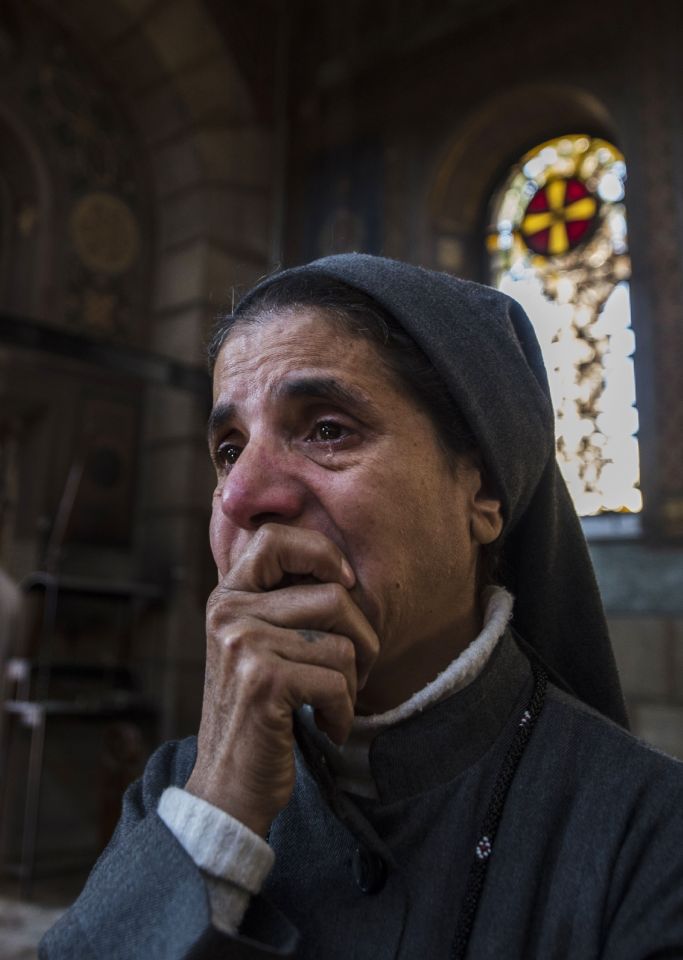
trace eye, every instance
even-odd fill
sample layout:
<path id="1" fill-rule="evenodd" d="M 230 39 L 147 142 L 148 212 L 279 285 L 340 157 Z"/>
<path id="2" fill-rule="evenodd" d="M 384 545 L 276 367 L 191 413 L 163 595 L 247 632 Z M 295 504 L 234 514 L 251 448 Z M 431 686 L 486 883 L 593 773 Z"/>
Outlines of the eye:
<path id="1" fill-rule="evenodd" d="M 215 459 L 218 466 L 225 469 L 233 465 L 237 460 L 241 452 L 241 447 L 231 442 L 226 441 L 219 444 L 215 454 Z"/>
<path id="2" fill-rule="evenodd" d="M 334 421 L 325 420 L 316 424 L 311 435 L 311 439 L 318 441 L 328 442 L 332 442 L 341 438 L 345 432 L 342 426 Z"/>

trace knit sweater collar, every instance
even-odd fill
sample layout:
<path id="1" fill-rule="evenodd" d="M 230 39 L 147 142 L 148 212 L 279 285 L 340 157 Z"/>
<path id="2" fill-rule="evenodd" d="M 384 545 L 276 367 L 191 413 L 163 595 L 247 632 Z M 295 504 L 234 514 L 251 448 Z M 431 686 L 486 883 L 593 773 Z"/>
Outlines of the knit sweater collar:
<path id="1" fill-rule="evenodd" d="M 484 621 L 482 629 L 478 635 L 436 678 L 397 707 L 384 713 L 367 716 L 356 716 L 353 725 L 353 734 L 368 731 L 379 732 L 420 712 L 462 689 L 475 679 L 482 670 L 503 634 L 512 614 L 513 598 L 505 589 L 493 586 L 487 589 L 482 598 L 484 609 Z"/>
<path id="2" fill-rule="evenodd" d="M 516 701 L 529 674 L 527 662 L 505 630 L 512 609 L 512 598 L 503 589 L 495 588 L 487 595 L 484 626 L 478 637 L 437 678 L 399 707 L 380 715 L 356 718 L 349 741 L 341 750 L 315 728 L 312 712 L 305 711 L 302 718 L 311 738 L 325 757 L 338 789 L 360 796 L 388 801 L 426 789 L 455 775 L 479 757 L 497 736 Z"/>

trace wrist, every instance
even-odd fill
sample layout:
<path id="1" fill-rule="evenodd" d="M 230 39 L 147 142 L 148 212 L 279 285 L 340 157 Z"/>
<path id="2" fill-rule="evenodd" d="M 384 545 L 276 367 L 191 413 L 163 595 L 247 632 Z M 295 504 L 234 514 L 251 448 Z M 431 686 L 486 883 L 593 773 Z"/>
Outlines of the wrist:
<path id="1" fill-rule="evenodd" d="M 265 838 L 269 832 L 273 816 L 261 808 L 261 804 L 253 798 L 240 795 L 235 795 L 224 787 L 217 789 L 209 782 L 193 771 L 184 788 L 188 792 L 228 814 L 245 826 L 258 836 Z"/>

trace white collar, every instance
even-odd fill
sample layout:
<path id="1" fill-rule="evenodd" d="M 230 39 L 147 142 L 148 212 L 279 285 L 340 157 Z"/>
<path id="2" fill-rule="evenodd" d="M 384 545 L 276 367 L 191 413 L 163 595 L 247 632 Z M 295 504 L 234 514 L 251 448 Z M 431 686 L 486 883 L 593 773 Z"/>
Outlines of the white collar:
<path id="1" fill-rule="evenodd" d="M 493 586 L 486 589 L 482 598 L 485 605 L 484 622 L 480 633 L 437 677 L 399 706 L 380 714 L 356 717 L 353 722 L 353 730 L 358 732 L 372 730 L 376 732 L 405 719 L 419 712 L 462 689 L 474 680 L 482 670 L 503 634 L 512 615 L 513 597 L 502 587 Z"/>
<path id="2" fill-rule="evenodd" d="M 485 591 L 482 598 L 485 605 L 484 622 L 481 632 L 437 677 L 399 706 L 381 714 L 358 716 L 354 719 L 350 736 L 341 748 L 334 744 L 316 728 L 312 707 L 306 705 L 301 712 L 302 720 L 320 743 L 332 770 L 339 788 L 353 794 L 373 798 L 378 795 L 370 769 L 369 750 L 371 742 L 379 732 L 433 705 L 469 685 L 481 673 L 502 636 L 512 615 L 513 597 L 502 587 L 492 586 Z"/>

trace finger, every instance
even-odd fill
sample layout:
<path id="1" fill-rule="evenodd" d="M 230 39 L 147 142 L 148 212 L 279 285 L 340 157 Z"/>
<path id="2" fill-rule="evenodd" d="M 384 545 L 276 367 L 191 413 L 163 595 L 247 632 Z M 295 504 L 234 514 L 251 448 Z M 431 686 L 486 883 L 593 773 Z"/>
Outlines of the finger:
<path id="1" fill-rule="evenodd" d="M 287 664 L 292 698 L 290 702 L 292 712 L 305 704 L 310 704 L 314 709 L 317 726 L 324 732 L 338 745 L 344 744 L 350 733 L 354 716 L 354 707 L 344 677 L 339 672 L 318 666 Z"/>
<path id="2" fill-rule="evenodd" d="M 240 664 L 248 660 L 250 672 L 259 671 L 259 662 L 264 676 L 272 667 L 272 656 L 293 664 L 318 666 L 341 673 L 345 678 L 350 699 L 355 704 L 357 688 L 356 654 L 354 645 L 348 637 L 308 628 L 286 629 L 272 626 L 254 618 L 234 624 L 215 640 L 210 661 L 213 688 L 218 685 L 225 690 L 241 668 Z"/>
<path id="3" fill-rule="evenodd" d="M 258 592 L 271 590 L 279 585 L 285 575 L 310 576 L 321 582 L 337 582 L 350 589 L 355 584 L 355 576 L 349 563 L 341 551 L 331 539 L 318 531 L 269 523 L 258 529 L 245 552 L 224 577 L 222 583 L 226 588 Z"/>
<path id="4" fill-rule="evenodd" d="M 348 637 L 354 645 L 359 689 L 363 686 L 379 652 L 379 641 L 373 628 L 346 589 L 336 582 L 289 587 L 256 596 L 245 592 L 230 592 L 225 595 L 225 602 L 229 601 L 229 615 L 231 619 L 252 618 L 280 627 L 300 630 L 311 629 Z M 217 590 L 211 602 L 209 631 L 220 635 L 222 631 L 222 594 Z"/>
<path id="5" fill-rule="evenodd" d="M 290 742 L 293 735 L 293 712 L 308 703 L 318 712 L 321 727 L 336 744 L 345 742 L 350 732 L 354 714 L 353 704 L 345 677 L 339 671 L 322 666 L 285 660 L 273 654 L 259 658 L 253 657 L 240 665 L 241 686 L 233 706 L 236 716 L 240 717 L 241 743 L 251 745 L 250 752 L 262 752 L 264 748 L 270 751 L 279 741 L 281 750 L 283 734 Z"/>
<path id="6" fill-rule="evenodd" d="M 336 671 L 344 676 L 352 705 L 355 705 L 358 682 L 355 647 L 349 638 L 331 633 L 306 628 L 295 631 L 283 631 L 287 639 L 279 647 L 279 656 L 293 663 L 305 663 Z"/>
<path id="7" fill-rule="evenodd" d="M 354 646 L 358 686 L 361 690 L 379 654 L 379 640 L 375 631 L 346 589 L 335 583 L 294 586 L 277 592 L 280 603 L 275 607 L 275 594 L 272 609 L 270 596 L 262 611 L 262 615 L 265 619 L 272 613 L 282 627 L 301 630 L 307 627 L 348 638 Z"/>

